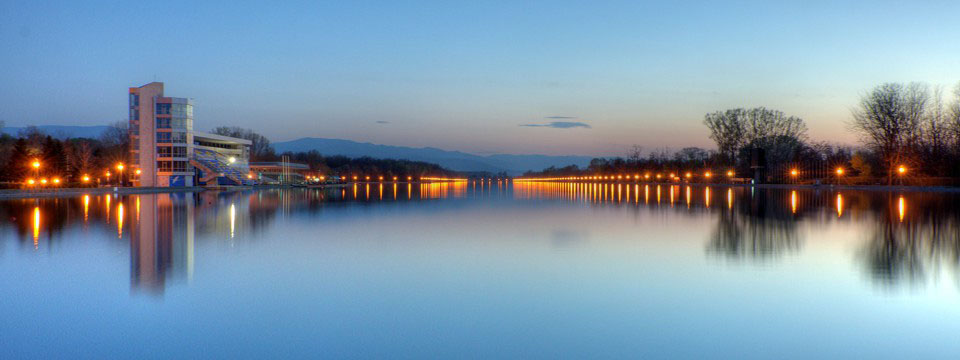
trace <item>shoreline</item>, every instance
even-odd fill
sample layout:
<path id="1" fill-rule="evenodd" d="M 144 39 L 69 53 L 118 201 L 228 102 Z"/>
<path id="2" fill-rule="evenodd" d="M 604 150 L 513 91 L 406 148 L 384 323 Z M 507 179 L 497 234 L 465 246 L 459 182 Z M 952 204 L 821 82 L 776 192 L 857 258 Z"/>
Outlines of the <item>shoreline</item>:
<path id="1" fill-rule="evenodd" d="M 379 184 L 375 182 L 359 182 L 355 183 L 333 184 L 314 186 L 267 185 L 247 186 L 233 186 L 213 188 L 201 187 L 183 187 L 179 188 L 161 187 L 138 188 L 132 187 L 71 188 L 34 190 L 16 189 L 0 190 L 0 200 L 9 199 L 64 197 L 83 195 L 92 195 L 115 194 L 121 195 L 140 194 L 221 191 L 284 189 L 320 189 L 349 187 L 353 184 Z M 607 182 L 573 181 L 543 181 L 547 182 L 600 183 L 619 184 L 654 185 L 706 187 L 734 187 L 768 189 L 836 190 L 845 190 L 883 192 L 918 192 L 941 193 L 960 193 L 960 187 L 936 186 L 861 185 L 813 184 L 760 184 L 756 185 L 727 183 L 680 183 L 611 181 Z M 396 182 L 400 184 L 409 182 Z"/>

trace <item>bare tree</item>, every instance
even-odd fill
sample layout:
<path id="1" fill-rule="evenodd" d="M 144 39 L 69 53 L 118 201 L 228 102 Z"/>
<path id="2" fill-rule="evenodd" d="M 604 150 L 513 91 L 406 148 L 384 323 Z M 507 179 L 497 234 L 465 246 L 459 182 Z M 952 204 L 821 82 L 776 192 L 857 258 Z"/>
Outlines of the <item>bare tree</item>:
<path id="1" fill-rule="evenodd" d="M 950 134 L 955 151 L 960 154 L 960 82 L 958 82 L 955 87 L 953 93 L 952 101 L 948 104 L 948 108 L 945 114 L 947 126 Z"/>
<path id="2" fill-rule="evenodd" d="M 95 160 L 93 156 L 93 150 L 88 141 L 81 140 L 74 143 L 70 146 L 66 148 L 68 164 L 74 174 L 84 174 L 91 173 L 95 166 Z"/>
<path id="3" fill-rule="evenodd" d="M 780 162 L 788 160 L 806 138 L 807 127 L 802 119 L 798 117 L 786 115 L 780 111 L 760 107 L 751 109 L 731 109 L 724 112 L 717 112 L 705 115 L 705 123 L 711 131 L 710 138 L 717 143 L 718 151 L 725 162 L 733 163 L 738 152 L 746 146 L 761 148 L 768 152 L 767 158 L 775 162 Z"/>
<path id="4" fill-rule="evenodd" d="M 638 145 L 633 145 L 631 149 L 627 152 L 627 158 L 632 164 L 636 164 L 640 162 L 643 158 L 642 157 L 643 151 L 643 147 Z"/>
<path id="5" fill-rule="evenodd" d="M 718 151 L 723 162 L 730 164 L 734 163 L 736 154 L 744 143 L 744 136 L 746 129 L 744 122 L 745 114 L 745 110 L 741 109 L 731 109 L 724 112 L 719 111 L 705 115 L 704 122 L 711 132 L 710 137 L 717 145 Z"/>
<path id="6" fill-rule="evenodd" d="M 861 141 L 875 150 L 887 166 L 888 185 L 893 183 L 894 171 L 897 166 L 905 161 L 910 147 L 918 142 L 922 124 L 928 106 L 929 92 L 925 85 L 918 83 L 913 83 L 906 85 L 895 83 L 887 83 L 876 87 L 862 97 L 858 108 L 853 110 L 853 120 L 850 125 L 852 129 L 861 134 Z"/>
<path id="7" fill-rule="evenodd" d="M 104 130 L 100 137 L 101 142 L 106 146 L 113 147 L 115 146 L 124 147 L 130 142 L 130 136 L 128 130 L 128 123 L 125 121 L 118 121 L 113 123 Z"/>

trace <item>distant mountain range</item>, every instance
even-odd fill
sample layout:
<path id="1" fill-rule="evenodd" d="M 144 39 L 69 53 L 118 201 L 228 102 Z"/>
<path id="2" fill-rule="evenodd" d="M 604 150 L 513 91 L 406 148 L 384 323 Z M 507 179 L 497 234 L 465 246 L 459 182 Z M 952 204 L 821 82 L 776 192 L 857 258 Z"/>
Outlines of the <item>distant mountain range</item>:
<path id="1" fill-rule="evenodd" d="M 41 126 L 36 126 L 39 130 L 58 139 L 73 138 L 91 138 L 95 139 L 99 138 L 104 131 L 109 127 L 107 126 L 76 126 L 54 125 L 39 125 Z M 15 136 L 26 127 L 3 127 L 0 132 L 9 134 Z"/>
<path id="2" fill-rule="evenodd" d="M 561 167 L 571 165 L 583 167 L 587 166 L 592 158 L 587 156 L 518 155 L 508 154 L 488 155 L 484 156 L 455 151 L 451 151 L 428 147 L 420 148 L 363 143 L 347 140 L 319 138 L 302 138 L 296 140 L 272 143 L 278 153 L 289 151 L 295 152 L 315 150 L 325 155 L 341 155 L 349 157 L 358 157 L 367 156 L 375 158 L 396 159 L 402 159 L 435 163 L 452 170 L 459 171 L 473 171 L 506 172 L 511 175 L 517 175 L 529 170 L 540 170 L 552 166 Z"/>

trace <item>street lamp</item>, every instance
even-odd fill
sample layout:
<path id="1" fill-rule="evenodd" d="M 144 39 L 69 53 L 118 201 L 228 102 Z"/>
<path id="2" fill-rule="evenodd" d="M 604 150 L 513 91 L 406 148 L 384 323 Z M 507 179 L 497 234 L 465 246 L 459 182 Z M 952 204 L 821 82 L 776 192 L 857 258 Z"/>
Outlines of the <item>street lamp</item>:
<path id="1" fill-rule="evenodd" d="M 903 165 L 900 165 L 897 170 L 899 175 L 902 176 L 907 172 L 907 168 Z"/>
<path id="2" fill-rule="evenodd" d="M 118 170 L 118 184 L 119 186 L 123 186 L 123 172 L 124 166 L 121 162 L 116 165 L 116 169 Z"/>
<path id="3" fill-rule="evenodd" d="M 37 161 L 36 158 L 31 164 L 35 171 L 35 176 L 38 177 L 39 177 L 39 169 L 41 165 L 41 164 L 38 159 Z"/>
<path id="4" fill-rule="evenodd" d="M 841 167 L 840 167 L 836 169 L 836 173 L 838 177 L 843 175 L 844 173 L 844 169 Z"/>

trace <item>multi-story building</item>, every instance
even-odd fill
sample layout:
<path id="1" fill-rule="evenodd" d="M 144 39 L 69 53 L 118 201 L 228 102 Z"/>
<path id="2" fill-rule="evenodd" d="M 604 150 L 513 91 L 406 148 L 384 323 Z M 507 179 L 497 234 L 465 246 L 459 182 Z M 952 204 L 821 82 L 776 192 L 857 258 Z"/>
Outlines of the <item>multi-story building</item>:
<path id="1" fill-rule="evenodd" d="M 129 88 L 129 132 L 131 140 L 130 177 L 134 186 L 156 187 L 214 185 L 234 185 L 249 184 L 246 178 L 249 172 L 248 157 L 250 141 L 211 134 L 193 132 L 193 103 L 191 99 L 164 96 L 164 83 L 154 82 L 142 86 Z M 201 144 L 196 144 L 196 136 L 200 136 Z"/>

